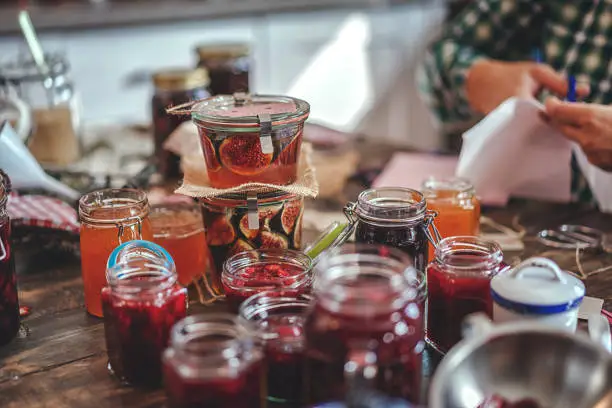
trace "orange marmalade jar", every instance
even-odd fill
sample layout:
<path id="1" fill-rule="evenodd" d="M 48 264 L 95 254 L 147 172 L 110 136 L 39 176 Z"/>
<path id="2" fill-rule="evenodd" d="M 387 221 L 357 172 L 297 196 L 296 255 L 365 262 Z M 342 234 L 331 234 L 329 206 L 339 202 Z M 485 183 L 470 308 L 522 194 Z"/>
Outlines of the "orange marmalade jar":
<path id="1" fill-rule="evenodd" d="M 108 257 L 117 246 L 124 242 L 139 239 L 152 241 L 153 237 L 151 225 L 149 219 L 149 204 L 145 192 L 133 189 L 106 189 L 92 192 L 83 196 L 79 201 L 79 214 L 81 223 L 80 238 L 82 273 L 84 287 L 85 301 L 87 312 L 98 317 L 102 317 L 101 289 L 106 286 L 106 268 Z"/>
<path id="2" fill-rule="evenodd" d="M 439 179 L 431 178 L 423 182 L 422 187 L 422 193 L 424 194 L 427 204 L 427 208 L 438 212 L 436 219 L 436 226 L 440 234 L 442 239 L 454 236 L 478 236 L 479 232 L 480 206 L 478 198 L 476 197 L 474 188 L 470 182 L 464 179 L 458 178 Z M 433 246 L 429 244 L 429 260 L 434 259 L 434 250 Z"/>

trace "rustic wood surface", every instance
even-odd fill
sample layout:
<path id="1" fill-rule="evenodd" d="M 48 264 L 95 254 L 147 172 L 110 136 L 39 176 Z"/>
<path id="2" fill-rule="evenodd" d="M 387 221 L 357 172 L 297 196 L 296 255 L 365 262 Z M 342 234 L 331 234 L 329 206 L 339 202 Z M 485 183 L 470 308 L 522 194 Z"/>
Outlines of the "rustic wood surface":
<path id="1" fill-rule="evenodd" d="M 20 303 L 32 307 L 32 313 L 24 319 L 21 334 L 10 344 L 0 349 L 0 407 L 11 408 L 38 407 L 164 407 L 164 398 L 162 390 L 142 390 L 121 386 L 106 370 L 107 361 L 101 320 L 85 314 L 79 259 L 69 256 L 56 256 L 46 253 L 17 252 L 16 257 L 19 285 Z M 602 214 L 591 208 L 571 205 L 557 205 L 523 201 L 513 201 L 504 209 L 485 209 L 485 214 L 503 225 L 510 226 L 517 221 L 526 229 L 525 250 L 520 253 L 506 253 L 510 262 L 549 250 L 535 241 L 534 234 L 543 228 L 554 227 L 564 223 L 581 224 L 612 232 L 612 216 Z M 586 282 L 587 294 L 605 299 L 605 309 L 612 311 L 612 271 L 590 276 Z M 612 256 L 602 252 L 584 254 L 583 267 L 588 272 L 610 263 Z M 565 269 L 577 271 L 574 251 L 563 250 L 551 254 Z M 192 296 L 191 313 L 223 309 L 223 304 L 207 308 L 196 303 L 197 296 Z M 309 207 L 323 207 L 339 210 L 340 204 L 310 202 Z M 429 372 L 440 358 L 429 352 L 426 363 Z M 305 231 L 305 240 L 312 239 L 317 231 Z M 352 186 L 347 195 L 352 198 L 360 186 Z"/>

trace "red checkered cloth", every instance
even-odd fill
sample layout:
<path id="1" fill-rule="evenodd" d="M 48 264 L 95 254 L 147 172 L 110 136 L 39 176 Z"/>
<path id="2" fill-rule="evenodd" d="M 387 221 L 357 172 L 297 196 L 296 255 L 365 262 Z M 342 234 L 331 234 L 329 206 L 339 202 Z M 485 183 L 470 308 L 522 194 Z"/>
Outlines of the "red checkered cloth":
<path id="1" fill-rule="evenodd" d="M 8 201 L 7 210 L 12 222 L 13 226 L 25 226 L 45 228 L 66 231 L 78 234 L 80 229 L 77 212 L 69 205 L 58 199 L 37 195 L 28 195 L 20 196 L 15 194 L 11 194 Z"/>

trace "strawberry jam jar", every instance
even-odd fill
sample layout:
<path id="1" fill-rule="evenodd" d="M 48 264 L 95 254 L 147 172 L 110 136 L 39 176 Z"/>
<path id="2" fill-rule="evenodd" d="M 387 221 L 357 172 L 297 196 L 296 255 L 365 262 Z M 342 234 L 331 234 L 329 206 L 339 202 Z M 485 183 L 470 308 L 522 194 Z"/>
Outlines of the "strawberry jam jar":
<path id="1" fill-rule="evenodd" d="M 214 198 L 200 200 L 206 233 L 206 239 L 212 261 L 210 281 L 213 289 L 221 294 L 220 281 L 223 265 L 228 258 L 240 252 L 258 249 L 300 249 L 302 244 L 302 219 L 304 207 L 304 201 L 302 197 L 278 191 L 256 195 L 238 194 L 229 194 Z"/>
<path id="2" fill-rule="evenodd" d="M 308 295 L 296 295 L 292 292 L 280 291 L 266 291 L 253 296 L 242 303 L 239 313 L 240 318 L 246 326 L 251 328 L 263 342 L 265 355 L 268 390 L 268 400 L 272 403 L 292 404 L 298 406 L 303 403 L 302 388 L 304 366 L 304 343 L 303 328 L 305 314 L 309 307 L 311 299 Z"/>
<path id="3" fill-rule="evenodd" d="M 262 394 L 265 389 L 263 352 L 259 341 L 243 326 L 238 324 L 234 316 L 223 314 L 207 314 L 190 316 L 177 323 L 172 330 L 171 343 L 163 355 L 164 381 L 169 408 L 190 408 L 197 407 L 220 408 L 261 408 L 265 406 L 263 402 L 266 398 Z"/>
<path id="4" fill-rule="evenodd" d="M 304 326 L 305 348 L 304 394 L 311 405 L 329 401 L 346 400 L 347 395 L 357 389 L 370 389 L 392 397 L 417 402 L 420 397 L 420 379 L 422 375 L 422 353 L 424 349 L 424 332 L 423 328 L 424 300 L 426 293 L 424 275 L 412 267 L 412 261 L 406 254 L 396 249 L 377 245 L 345 245 L 328 251 L 319 261 L 315 268 L 314 302 L 306 317 Z"/>
<path id="5" fill-rule="evenodd" d="M 0 346 L 7 344 L 15 337 L 18 332 L 20 324 L 19 313 L 19 306 L 17 288 L 16 276 L 13 257 L 11 251 L 10 243 L 11 227 L 7 209 L 8 196 L 10 192 L 10 182 L 8 177 L 0 168 Z"/>
<path id="6" fill-rule="evenodd" d="M 122 382 L 132 385 L 153 387 L 161 385 L 161 356 L 168 343 L 172 326 L 187 315 L 187 290 L 178 284 L 173 261 L 164 249 L 151 242 L 143 241 L 131 241 L 117 248 L 111 255 L 107 272 L 108 286 L 102 290 L 102 301 L 106 342 L 109 359 L 109 368 Z"/>
<path id="7" fill-rule="evenodd" d="M 366 190 L 360 193 L 356 203 L 349 203 L 344 210 L 351 224 L 355 225 L 355 242 L 373 244 L 381 244 L 400 249 L 412 258 L 416 269 L 423 272 L 428 262 L 428 253 L 429 241 L 435 246 L 439 236 L 433 222 L 436 213 L 428 211 L 424 195 L 417 191 L 405 188 L 393 187 L 386 187 Z"/>
<path id="8" fill-rule="evenodd" d="M 239 253 L 226 260 L 221 279 L 227 302 L 230 309 L 237 312 L 241 304 L 248 298 L 263 291 L 281 289 L 287 293 L 291 293 L 295 296 L 310 292 L 312 283 L 311 266 L 311 259 L 306 255 L 298 251 L 273 249 L 262 249 Z"/>
<path id="9" fill-rule="evenodd" d="M 234 96 L 222 95 L 207 99 L 194 105 L 191 110 L 193 121 L 197 125 L 210 183 L 214 188 L 228 188 L 255 182 L 279 185 L 286 185 L 295 182 L 298 176 L 298 164 L 304 124 L 309 115 L 310 108 L 308 103 L 298 99 L 282 96 L 274 96 L 234 94 Z"/>
<path id="10" fill-rule="evenodd" d="M 428 287 L 427 308 L 427 341 L 441 352 L 446 352 L 462 339 L 461 328 L 462 322 L 467 315 L 478 312 L 484 312 L 492 318 L 492 304 L 490 284 L 492 278 L 507 266 L 502 262 L 503 256 L 501 248 L 494 242 L 468 236 L 444 238 L 436 248 L 434 261 L 427 267 L 427 283 Z"/>

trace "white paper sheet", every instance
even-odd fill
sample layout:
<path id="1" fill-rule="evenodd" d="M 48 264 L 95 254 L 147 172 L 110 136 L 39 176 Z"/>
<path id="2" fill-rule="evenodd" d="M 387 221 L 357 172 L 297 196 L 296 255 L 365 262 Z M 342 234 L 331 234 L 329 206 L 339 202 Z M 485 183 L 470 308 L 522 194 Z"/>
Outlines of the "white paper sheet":
<path id="1" fill-rule="evenodd" d="M 603 170 L 589 163 L 587 158 L 583 151 L 576 143 L 572 145 L 573 150 L 582 173 L 588 182 L 593 194 L 599 205 L 600 210 L 604 212 L 612 212 L 612 173 Z"/>
<path id="2" fill-rule="evenodd" d="M 538 117 L 544 106 L 535 101 L 513 98 L 506 101 L 476 125 L 463 135 L 463 145 L 455 175 L 471 180 L 484 203 L 504 205 L 511 196 L 516 196 L 550 201 L 565 202 L 570 201 L 571 166 L 571 143 Z"/>

